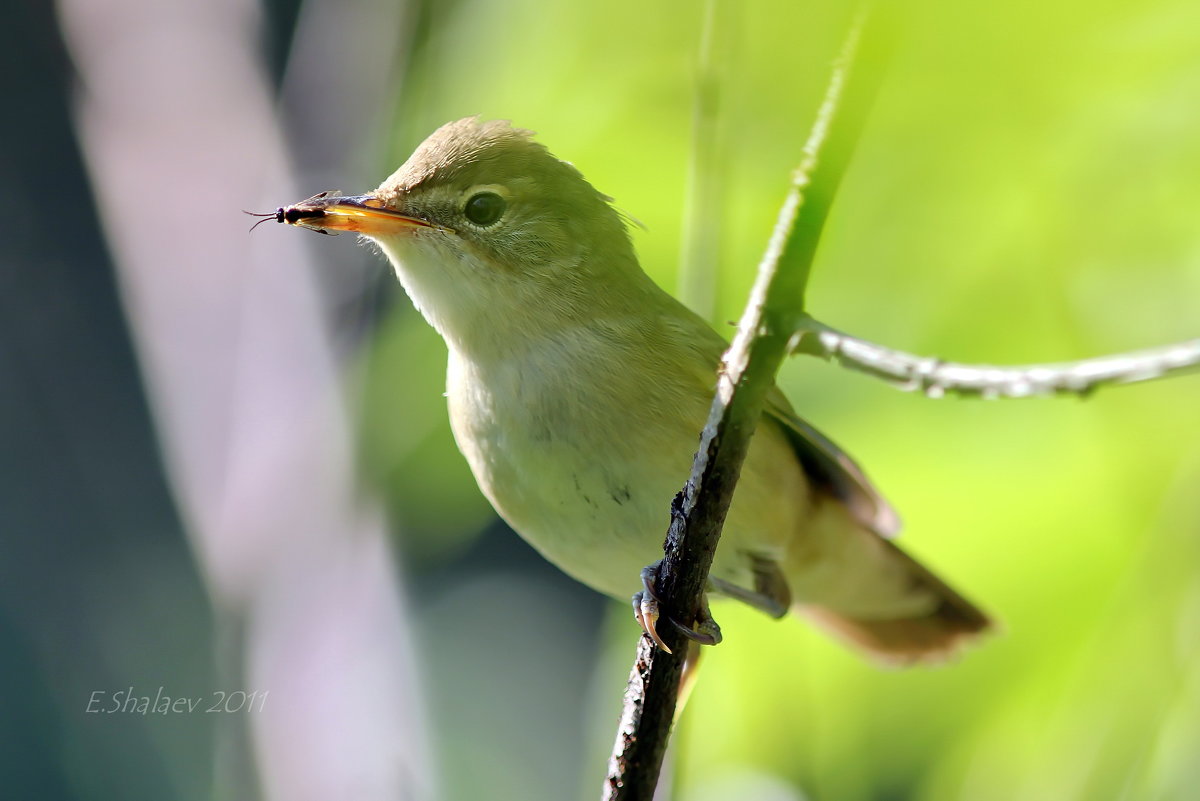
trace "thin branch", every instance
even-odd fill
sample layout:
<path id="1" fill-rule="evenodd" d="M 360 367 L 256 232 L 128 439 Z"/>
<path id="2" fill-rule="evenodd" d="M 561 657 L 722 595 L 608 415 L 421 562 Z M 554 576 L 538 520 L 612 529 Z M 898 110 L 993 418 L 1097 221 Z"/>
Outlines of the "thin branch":
<path id="1" fill-rule="evenodd" d="M 904 391 L 919 391 L 934 399 L 951 394 L 986 398 L 1019 398 L 1060 394 L 1087 395 L 1102 386 L 1135 383 L 1200 369 L 1200 338 L 1161 347 L 1072 362 L 1015 366 L 974 365 L 943 361 L 934 357 L 921 357 L 856 338 L 808 318 L 803 320 L 792 342 L 793 352 L 805 352 L 888 381 Z"/>
<path id="2" fill-rule="evenodd" d="M 876 80 L 858 81 L 853 98 L 843 97 L 867 16 L 860 13 L 846 40 L 772 236 L 734 342 L 724 356 L 716 394 L 688 482 L 675 500 L 657 585 L 663 615 L 679 621 L 693 621 L 697 617 L 720 533 L 749 443 L 780 364 L 787 355 L 797 320 L 803 319 L 805 291 L 817 241 L 875 90 Z M 604 794 L 605 801 L 648 801 L 652 799 L 669 736 L 686 649 L 683 637 L 665 625 L 660 630 L 674 653 L 656 650 L 646 635 L 641 638 L 630 676 Z"/>

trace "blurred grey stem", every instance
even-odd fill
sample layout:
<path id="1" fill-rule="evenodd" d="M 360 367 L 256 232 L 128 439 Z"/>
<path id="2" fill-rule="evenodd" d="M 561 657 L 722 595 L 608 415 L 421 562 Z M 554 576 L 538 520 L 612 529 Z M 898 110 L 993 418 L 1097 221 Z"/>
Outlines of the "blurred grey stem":
<path id="1" fill-rule="evenodd" d="M 841 366 L 884 379 L 903 391 L 918 391 L 933 399 L 953 395 L 988 399 L 1036 397 L 1060 394 L 1088 395 L 1102 386 L 1142 382 L 1191 372 L 1200 367 L 1200 338 L 1154 348 L 1070 362 L 1011 366 L 968 364 L 944 361 L 935 357 L 921 357 L 854 337 L 807 318 L 802 321 L 791 343 L 792 352 L 805 353 L 838 362 Z"/>
<path id="2" fill-rule="evenodd" d="M 711 322 L 714 314 L 720 255 L 722 203 L 726 187 L 725 175 L 726 165 L 720 121 L 721 89 L 721 65 L 732 61 L 737 37 L 738 10 L 727 0 L 707 0 L 704 11 L 703 29 L 697 58 L 692 116 L 692 140 L 687 166 L 680 265 L 677 285 L 680 299 L 694 311 Z"/>
<path id="3" fill-rule="evenodd" d="M 657 587 L 664 615 L 685 623 L 695 619 L 739 472 L 774 377 L 786 354 L 797 320 L 804 318 L 806 289 L 820 235 L 877 89 L 880 71 L 864 70 L 851 95 L 845 90 L 862 41 L 866 36 L 867 13 L 863 10 L 852 23 L 771 238 L 733 342 L 723 359 L 714 400 L 688 482 L 672 504 L 670 528 Z M 603 795 L 605 801 L 648 801 L 653 798 L 674 715 L 683 662 L 687 652 L 683 636 L 669 629 L 664 637 L 674 653 L 659 651 L 645 635 L 641 636 L 631 671 Z M 871 32 L 883 26 L 873 19 Z"/>
<path id="4" fill-rule="evenodd" d="M 216 796 L 321 801 L 331 798 L 389 801 L 433 798 L 413 652 L 382 515 L 355 481 L 353 433 L 309 246 L 301 237 L 247 237 L 241 208 L 269 207 L 296 194 L 286 161 L 289 141 L 261 69 L 257 24 L 260 5 L 249 0 L 148 6 L 139 0 L 60 0 L 59 13 L 74 62 L 83 77 L 78 124 L 176 503 L 219 615 L 229 686 L 196 688 L 198 693 L 269 693 L 258 710 L 221 719 L 231 739 L 217 747 Z M 353 25 L 387 28 L 372 12 L 389 4 L 340 3 L 322 36 L 354 38 Z M 361 53 L 341 70 L 326 60 L 319 73 L 324 81 L 343 80 L 309 101 L 340 97 L 348 76 L 387 71 L 377 51 Z"/>

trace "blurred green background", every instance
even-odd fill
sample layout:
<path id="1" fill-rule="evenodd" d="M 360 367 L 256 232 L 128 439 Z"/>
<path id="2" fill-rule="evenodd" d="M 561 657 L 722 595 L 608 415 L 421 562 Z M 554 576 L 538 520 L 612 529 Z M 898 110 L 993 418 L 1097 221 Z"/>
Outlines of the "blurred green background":
<path id="1" fill-rule="evenodd" d="M 807 358 L 789 362 L 779 380 L 801 413 L 857 457 L 906 520 L 903 543 L 1003 622 L 1002 631 L 944 668 L 881 672 L 792 620 L 777 622 L 727 603 L 714 608 L 727 640 L 709 653 L 677 734 L 663 798 L 792 800 L 1189 799 L 1200 784 L 1200 379 L 1195 377 L 1103 391 L 1091 398 L 996 402 L 923 399 Z M 926 0 L 905 4 L 894 58 L 829 222 L 810 289 L 810 311 L 827 324 L 894 347 L 963 362 L 1021 363 L 1069 360 L 1196 337 L 1200 320 L 1200 7 L 1192 0 L 1029 0 L 989 5 Z M 429 790 L 408 785 L 346 797 L 480 799 L 597 797 L 637 633 L 628 610 L 562 578 L 495 519 L 455 448 L 444 416 L 444 347 L 386 275 L 379 257 L 345 239 L 311 242 L 339 340 L 366 495 L 377 494 L 395 536 L 425 718 L 416 728 L 428 751 Z M 295 185 L 264 189 L 272 207 L 336 186 L 352 193 L 373 187 L 440 123 L 473 113 L 525 126 L 646 227 L 633 233 L 645 269 L 666 288 L 678 286 L 703 3 L 544 3 L 533 0 L 320 4 L 273 1 L 245 5 L 234 20 L 277 105 Z M 715 11 L 716 165 L 707 166 L 721 191 L 698 226 L 716 230 L 715 325 L 737 318 L 852 10 L 845 2 L 722 2 Z M 36 740 L 54 752 L 80 722 L 76 699 L 33 661 L 24 669 L 64 711 Z M 162 771 L 204 775 L 213 754 L 189 744 L 191 757 L 151 759 Z M 230 195 L 224 224 L 208 237 L 244 240 L 238 207 L 259 201 Z M 70 776 L 97 763 L 59 752 L 45 770 Z M 89 82 L 86 72 L 45 91 L 63 99 Z M 79 569 L 70 550 L 38 568 L 51 572 Z M 308 152 L 318 133 L 336 143 L 324 161 Z M 113 448 L 98 422 L 73 434 Z M 41 615 L 10 596 L 6 617 Z M 106 585 L 115 605 L 130 593 L 129 582 Z M 254 238 L 308 236 L 269 226 Z M 237 103 L 226 118 L 202 123 L 239 127 Z M 15 722 L 5 736 L 29 741 Z"/>

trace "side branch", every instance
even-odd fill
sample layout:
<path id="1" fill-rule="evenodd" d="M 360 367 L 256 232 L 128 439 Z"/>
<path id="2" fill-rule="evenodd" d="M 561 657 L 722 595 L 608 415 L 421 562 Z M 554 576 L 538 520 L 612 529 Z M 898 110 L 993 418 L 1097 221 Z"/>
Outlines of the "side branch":
<path id="1" fill-rule="evenodd" d="M 1160 347 L 1072 362 L 1018 366 L 974 365 L 943 361 L 933 357 L 922 357 L 889 348 L 842 333 L 810 318 L 805 318 L 790 343 L 792 352 L 804 352 L 837 362 L 841 365 L 888 381 L 903 391 L 920 391 L 933 399 L 953 395 L 986 398 L 1019 398 L 1060 394 L 1087 395 L 1104 385 L 1126 384 L 1156 379 L 1200 368 L 1200 338 Z"/>

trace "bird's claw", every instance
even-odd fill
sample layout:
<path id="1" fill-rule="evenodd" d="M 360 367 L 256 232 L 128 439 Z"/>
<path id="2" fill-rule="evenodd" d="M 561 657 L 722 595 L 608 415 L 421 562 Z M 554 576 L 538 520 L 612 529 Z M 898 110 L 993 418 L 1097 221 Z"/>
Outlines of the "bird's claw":
<path id="1" fill-rule="evenodd" d="M 668 622 L 675 630 L 688 639 L 703 645 L 717 645 L 722 639 L 720 628 L 708 609 L 707 598 L 703 599 L 693 627 L 686 626 L 669 616 L 663 617 L 660 612 L 660 602 L 655 590 L 655 583 L 662 562 L 658 562 L 643 569 L 641 576 L 643 590 L 633 596 L 634 615 L 643 630 L 662 651 L 672 654 L 672 649 L 664 642 L 656 629 L 660 618 Z"/>
<path id="2" fill-rule="evenodd" d="M 656 625 L 660 616 L 658 600 L 648 592 L 642 591 L 633 595 L 633 606 L 635 618 L 643 630 L 661 650 L 669 654 L 674 652 L 661 638 L 657 631 Z"/>

